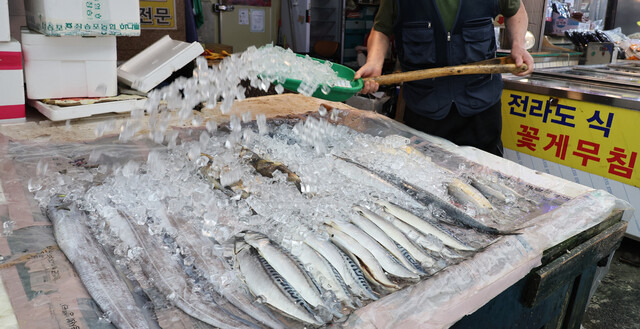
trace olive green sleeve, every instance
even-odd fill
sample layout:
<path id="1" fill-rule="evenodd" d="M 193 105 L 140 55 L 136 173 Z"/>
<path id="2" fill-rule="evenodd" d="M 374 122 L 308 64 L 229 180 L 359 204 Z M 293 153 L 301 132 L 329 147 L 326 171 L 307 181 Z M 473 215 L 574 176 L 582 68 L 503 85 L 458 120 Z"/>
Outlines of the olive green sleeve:
<path id="1" fill-rule="evenodd" d="M 394 0 L 380 0 L 379 8 L 374 20 L 374 24 L 373 28 L 377 31 L 382 33 L 390 37 L 393 33 L 394 27 L 394 22 L 396 18 L 397 14 L 396 3 Z"/>
<path id="2" fill-rule="evenodd" d="M 516 14 L 520 7 L 521 1 L 522 0 L 499 0 L 500 11 L 502 15 L 506 17 L 510 17 Z"/>

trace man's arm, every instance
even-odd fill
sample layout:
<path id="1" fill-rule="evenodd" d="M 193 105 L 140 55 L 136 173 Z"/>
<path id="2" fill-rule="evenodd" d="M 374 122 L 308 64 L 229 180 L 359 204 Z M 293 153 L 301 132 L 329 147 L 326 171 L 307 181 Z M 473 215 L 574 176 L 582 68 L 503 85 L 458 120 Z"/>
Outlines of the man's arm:
<path id="1" fill-rule="evenodd" d="M 523 76 L 532 73 L 534 64 L 532 56 L 527 51 L 524 46 L 525 41 L 524 40 L 528 25 L 528 16 L 523 3 L 521 2 L 518 10 L 515 15 L 507 18 L 505 23 L 509 37 L 511 41 L 511 56 L 514 60 L 517 67 L 521 66 L 524 62 L 528 67 L 528 70 L 517 74 L 519 76 Z"/>
<path id="2" fill-rule="evenodd" d="M 367 61 L 356 73 L 354 79 L 357 79 L 361 77 L 375 77 L 381 75 L 382 69 L 384 62 L 385 56 L 388 50 L 390 40 L 388 36 L 381 32 L 372 29 L 367 42 Z M 363 94 L 376 92 L 378 90 L 379 86 L 375 81 L 367 81 L 361 91 Z"/>

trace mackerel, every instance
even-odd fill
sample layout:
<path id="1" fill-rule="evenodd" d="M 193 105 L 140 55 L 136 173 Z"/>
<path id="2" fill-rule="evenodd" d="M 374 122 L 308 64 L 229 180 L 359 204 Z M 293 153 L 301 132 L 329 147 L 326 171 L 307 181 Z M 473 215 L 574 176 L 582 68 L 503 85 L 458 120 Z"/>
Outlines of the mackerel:
<path id="1" fill-rule="evenodd" d="M 239 241 L 235 245 L 236 260 L 245 282 L 252 294 L 258 298 L 258 300 L 292 318 L 306 323 L 319 326 L 324 324 L 320 319 L 290 299 L 277 285 L 272 279 L 258 259 L 257 253 L 250 248 L 245 242 Z"/>
<path id="2" fill-rule="evenodd" d="M 353 224 L 345 222 L 332 221 L 329 225 L 343 232 L 351 237 L 370 252 L 376 259 L 385 271 L 390 274 L 399 278 L 414 280 L 419 279 L 419 276 L 406 268 L 392 255 L 373 238 Z"/>
<path id="3" fill-rule="evenodd" d="M 335 268 L 333 268 L 329 262 L 308 245 L 303 243 L 299 247 L 298 259 L 309 269 L 310 267 L 309 274 L 313 276 L 317 282 L 326 283 L 322 287 L 333 292 L 338 300 L 342 302 L 346 307 L 354 308 L 347 286 Z"/>
<path id="4" fill-rule="evenodd" d="M 180 233 L 176 240 L 181 248 L 188 248 L 194 258 L 194 264 L 199 270 L 203 271 L 207 279 L 214 280 L 221 275 L 230 270 L 222 258 L 204 254 L 204 250 L 208 248 L 213 249 L 214 245 L 212 241 L 196 230 L 192 224 L 185 220 L 176 219 L 171 216 L 167 216 L 167 220 L 169 225 L 173 226 L 174 230 Z M 239 289 L 232 290 L 219 288 L 217 292 L 225 298 L 236 307 L 257 321 L 273 329 L 282 329 L 286 326 L 275 318 L 268 309 L 255 305 L 247 293 Z"/>
<path id="5" fill-rule="evenodd" d="M 391 220 L 392 225 L 402 232 L 408 239 L 414 242 L 419 246 L 423 248 L 448 258 L 458 258 L 462 257 L 462 256 L 444 247 L 444 244 L 437 237 L 431 236 L 439 243 L 435 243 L 409 225 L 394 216 Z"/>
<path id="6" fill-rule="evenodd" d="M 356 205 L 354 208 L 359 214 L 350 218 L 351 222 L 354 224 L 367 234 L 373 238 L 397 259 L 401 262 L 401 264 L 414 273 L 420 275 L 424 275 L 425 273 L 415 267 L 406 257 L 406 256 L 397 245 L 394 240 L 379 227 L 362 215 L 362 209 Z"/>
<path id="7" fill-rule="evenodd" d="M 383 269 L 371 252 L 361 245 L 353 238 L 340 230 L 328 225 L 327 229 L 333 242 L 347 253 L 353 255 L 355 261 L 359 262 L 365 276 L 372 282 L 380 286 L 384 289 L 393 291 L 401 288 L 398 285 L 390 281 L 385 274 Z"/>
<path id="8" fill-rule="evenodd" d="M 427 254 L 422 251 L 411 242 L 405 235 L 405 234 L 391 223 L 372 211 L 355 205 L 354 209 L 381 229 L 387 235 L 403 248 L 416 260 L 425 267 L 430 267 L 435 264 L 435 260 Z"/>
<path id="9" fill-rule="evenodd" d="M 473 251 L 477 249 L 467 246 L 437 226 L 416 216 L 410 212 L 392 203 L 384 200 L 378 200 L 377 203 L 387 212 L 406 223 L 412 226 L 424 234 L 430 234 L 438 238 L 446 245 L 459 250 Z"/>
<path id="10" fill-rule="evenodd" d="M 456 221 L 466 226 L 471 227 L 483 233 L 501 235 L 505 235 L 520 234 L 516 232 L 504 231 L 483 224 L 467 214 L 459 208 L 429 192 L 418 187 L 392 174 L 370 169 L 365 166 L 350 159 L 334 155 L 335 157 L 352 164 L 370 173 L 373 177 L 406 193 L 416 201 L 426 207 L 430 204 L 433 204 L 445 211 L 445 213 Z"/>
<path id="11" fill-rule="evenodd" d="M 108 315 L 109 321 L 119 328 L 130 328 L 135 329 L 150 328 L 141 309 L 136 303 L 134 298 L 127 285 L 110 262 L 105 252 L 96 239 L 91 233 L 86 225 L 86 215 L 74 206 L 63 204 L 62 197 L 54 197 L 47 207 L 47 215 L 53 224 L 55 238 L 60 248 L 72 264 L 90 295 L 103 312 Z"/>
<path id="12" fill-rule="evenodd" d="M 481 182 L 480 180 L 473 178 L 471 182 L 471 185 L 481 192 L 484 196 L 488 197 L 492 197 L 503 202 L 506 202 L 507 198 L 507 196 L 501 191 L 491 186 L 485 182 Z"/>
<path id="13" fill-rule="evenodd" d="M 259 254 L 299 293 L 301 297 L 309 303 L 313 308 L 324 307 L 320 293 L 303 271 L 297 264 L 277 247 L 266 237 L 260 234 L 248 232 L 244 236 L 245 241 L 253 247 L 257 249 Z"/>
<path id="14" fill-rule="evenodd" d="M 328 241 L 321 240 L 313 236 L 309 236 L 305 239 L 304 243 L 309 246 L 325 258 L 336 271 L 344 281 L 351 292 L 358 297 L 374 300 L 379 299 L 373 292 L 366 281 L 360 268 L 347 256 L 343 253 L 333 244 Z"/>
<path id="15" fill-rule="evenodd" d="M 485 214 L 494 209 L 492 205 L 486 198 L 482 193 L 472 186 L 463 182 L 457 178 L 453 178 L 451 182 L 447 186 L 449 194 L 462 204 L 469 204 L 475 208 L 479 214 Z"/>

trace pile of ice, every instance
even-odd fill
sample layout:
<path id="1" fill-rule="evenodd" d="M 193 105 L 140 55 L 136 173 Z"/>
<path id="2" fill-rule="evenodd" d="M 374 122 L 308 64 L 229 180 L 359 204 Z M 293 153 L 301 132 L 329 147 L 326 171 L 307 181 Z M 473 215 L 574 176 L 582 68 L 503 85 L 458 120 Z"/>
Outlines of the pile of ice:
<path id="1" fill-rule="evenodd" d="M 220 101 L 220 109 L 223 114 L 229 113 L 234 101 L 245 99 L 245 90 L 240 81 L 249 80 L 250 86 L 265 91 L 274 83 L 277 94 L 285 91 L 282 85 L 288 78 L 302 81 L 297 92 L 310 97 L 318 88 L 328 94 L 333 86 L 349 87 L 351 82 L 340 77 L 332 68 L 332 62 L 321 63 L 308 56 L 299 56 L 289 49 L 271 45 L 267 45 L 260 48 L 251 47 L 244 52 L 227 57 L 217 66 L 209 67 L 205 58 L 201 57 L 196 59 L 196 67 L 191 78 L 180 77 L 168 86 L 149 92 L 145 108 L 132 111 L 131 118 L 120 129 L 120 140 L 127 141 L 145 128 L 141 119 L 146 111 L 150 118 L 149 122 L 150 138 L 159 143 L 162 143 L 175 110 L 180 121 L 189 122 L 194 126 L 200 125 L 202 120 L 194 116 L 193 109 L 200 104 L 204 104 L 207 109 L 214 109 Z M 101 126 L 95 131 L 99 138 L 107 130 Z M 206 127 L 211 131 L 212 127 Z"/>

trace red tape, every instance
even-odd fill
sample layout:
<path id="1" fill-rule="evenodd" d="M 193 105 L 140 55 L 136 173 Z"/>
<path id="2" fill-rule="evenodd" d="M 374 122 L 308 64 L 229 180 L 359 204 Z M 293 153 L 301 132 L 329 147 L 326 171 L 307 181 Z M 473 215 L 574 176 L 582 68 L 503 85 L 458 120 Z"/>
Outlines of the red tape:
<path id="1" fill-rule="evenodd" d="M 24 103 L 19 105 L 6 105 L 0 106 L 0 120 L 7 119 L 25 118 L 25 107 Z"/>
<path id="2" fill-rule="evenodd" d="M 0 70 L 22 70 L 22 63 L 21 52 L 4 52 L 0 51 Z"/>

